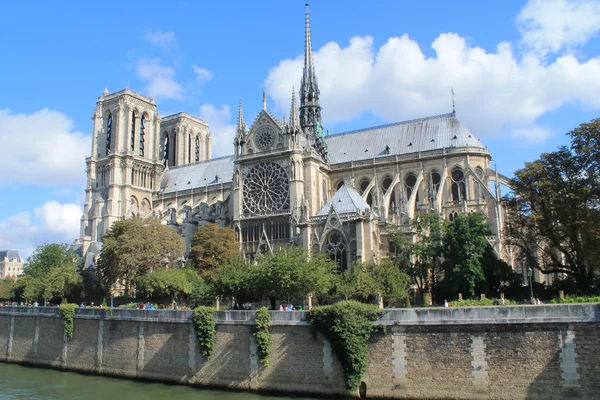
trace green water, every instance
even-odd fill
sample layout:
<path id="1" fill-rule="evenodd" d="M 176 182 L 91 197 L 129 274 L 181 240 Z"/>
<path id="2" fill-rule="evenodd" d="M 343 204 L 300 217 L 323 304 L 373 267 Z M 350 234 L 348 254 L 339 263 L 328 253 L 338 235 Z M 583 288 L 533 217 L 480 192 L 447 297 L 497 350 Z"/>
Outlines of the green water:
<path id="1" fill-rule="evenodd" d="M 222 390 L 209 390 L 191 387 L 142 382 L 106 377 L 85 375 L 69 372 L 64 372 L 47 369 L 19 366 L 21 365 L 0 363 L 0 400 L 86 400 L 97 399 L 120 400 L 186 400 L 190 399 L 199 400 L 302 400 L 288 397 L 281 397 L 265 396 L 254 393 L 233 392 Z"/>

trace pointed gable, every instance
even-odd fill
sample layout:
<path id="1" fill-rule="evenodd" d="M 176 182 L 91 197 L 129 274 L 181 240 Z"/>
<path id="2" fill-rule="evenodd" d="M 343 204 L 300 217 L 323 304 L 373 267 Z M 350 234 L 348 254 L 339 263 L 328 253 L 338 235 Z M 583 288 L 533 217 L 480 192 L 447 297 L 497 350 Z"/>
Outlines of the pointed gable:
<path id="1" fill-rule="evenodd" d="M 333 207 L 339 216 L 361 216 L 365 214 L 365 212 L 370 212 L 371 208 L 368 203 L 365 202 L 358 192 L 348 185 L 344 184 L 320 210 L 317 214 L 317 217 L 328 217 L 330 210 Z"/>

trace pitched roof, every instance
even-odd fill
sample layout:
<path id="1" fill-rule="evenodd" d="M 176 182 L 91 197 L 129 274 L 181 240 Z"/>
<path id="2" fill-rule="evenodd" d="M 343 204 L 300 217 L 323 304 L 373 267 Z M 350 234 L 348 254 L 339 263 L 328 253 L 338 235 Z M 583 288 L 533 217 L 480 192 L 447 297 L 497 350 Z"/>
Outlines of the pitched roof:
<path id="1" fill-rule="evenodd" d="M 234 155 L 229 156 L 222 157 L 196 163 L 170 168 L 166 173 L 161 182 L 161 187 L 164 193 L 173 193 L 176 191 L 188 190 L 194 188 L 203 187 L 210 184 L 221 183 L 232 183 L 234 166 Z M 215 179 L 218 175 L 219 180 Z"/>
<path id="2" fill-rule="evenodd" d="M 9 259 L 9 261 L 13 261 L 15 259 L 20 260 L 21 258 L 18 251 L 16 250 L 4 250 L 0 251 L 0 261 L 4 261 L 4 257 Z"/>
<path id="3" fill-rule="evenodd" d="M 374 158 L 384 156 L 414 153 L 446 148 L 461 147 L 473 147 L 485 149 L 486 147 L 465 128 L 456 118 L 453 113 L 400 122 L 336 134 L 326 137 L 330 162 L 333 164 Z"/>
<path id="4" fill-rule="evenodd" d="M 347 214 L 356 213 L 360 215 L 366 210 L 370 210 L 370 206 L 363 199 L 358 192 L 348 185 L 344 184 L 320 210 L 317 214 L 317 216 L 327 216 L 333 204 L 333 206 L 338 214 Z"/>

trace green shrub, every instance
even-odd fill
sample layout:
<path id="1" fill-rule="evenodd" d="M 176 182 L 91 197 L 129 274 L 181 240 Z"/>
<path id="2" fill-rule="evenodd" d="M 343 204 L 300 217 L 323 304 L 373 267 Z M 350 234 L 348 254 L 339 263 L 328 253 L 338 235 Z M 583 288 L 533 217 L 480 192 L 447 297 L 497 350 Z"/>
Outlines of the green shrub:
<path id="1" fill-rule="evenodd" d="M 123 304 L 117 307 L 117 308 L 124 309 L 133 309 L 137 308 L 139 303 L 126 303 L 128 304 Z"/>
<path id="2" fill-rule="evenodd" d="M 254 335 L 256 340 L 257 350 L 259 360 L 265 367 L 269 367 L 269 357 L 271 352 L 272 338 L 270 330 L 271 317 L 266 306 L 257 310 L 256 314 Z"/>
<path id="3" fill-rule="evenodd" d="M 559 298 L 555 298 L 550 301 L 551 304 L 564 304 L 585 303 L 599 303 L 600 301 L 600 296 L 585 296 L 571 297 L 567 296 L 563 299 Z"/>
<path id="4" fill-rule="evenodd" d="M 216 325 L 214 319 L 214 314 L 215 309 L 211 307 L 200 306 L 194 310 L 193 319 L 194 327 L 200 346 L 200 350 L 203 355 L 208 358 L 211 358 L 214 352 L 216 341 Z"/>
<path id="5" fill-rule="evenodd" d="M 64 333 L 67 340 L 72 340 L 74 333 L 74 318 L 75 310 L 78 306 L 76 304 L 62 303 L 59 308 L 59 313 L 62 315 Z"/>
<path id="6" fill-rule="evenodd" d="M 487 298 L 483 299 L 472 299 L 458 300 L 450 302 L 450 307 L 467 307 L 490 306 L 494 306 L 495 299 L 490 299 Z M 512 305 L 516 302 L 506 299 L 503 305 Z M 500 302 L 500 300 L 497 301 Z"/>
<path id="7" fill-rule="evenodd" d="M 367 345 L 372 333 L 376 329 L 373 324 L 384 312 L 374 305 L 364 304 L 354 301 L 343 301 L 330 306 L 323 306 L 310 310 L 306 318 L 312 325 L 314 330 L 322 332 L 331 343 L 333 349 L 341 362 L 347 389 L 352 392 L 357 390 L 367 366 L 368 350 Z"/>

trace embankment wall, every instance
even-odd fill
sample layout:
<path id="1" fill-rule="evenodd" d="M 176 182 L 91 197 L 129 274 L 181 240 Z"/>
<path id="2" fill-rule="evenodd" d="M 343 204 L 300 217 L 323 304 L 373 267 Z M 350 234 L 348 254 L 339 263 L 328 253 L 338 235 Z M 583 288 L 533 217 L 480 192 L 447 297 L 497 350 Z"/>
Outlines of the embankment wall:
<path id="1" fill-rule="evenodd" d="M 387 334 L 376 334 L 369 345 L 369 364 L 363 380 L 367 389 L 367 397 L 430 399 L 532 399 L 569 398 L 600 399 L 600 305 L 583 304 L 476 308 L 443 308 L 390 310 L 376 323 L 388 325 Z M 341 364 L 323 335 L 313 333 L 309 324 L 304 321 L 305 312 L 272 312 L 272 331 L 273 341 L 270 368 L 265 368 L 258 362 L 253 332 L 255 313 L 250 311 L 217 311 L 217 339 L 214 357 L 208 360 L 200 354 L 189 311 L 159 310 L 114 310 L 111 317 L 103 309 L 76 309 L 74 339 L 65 341 L 61 319 L 56 308 L 38 307 L 1 307 L 0 312 L 0 361 L 30 364 L 97 374 L 172 382 L 194 385 L 321 395 L 344 395 L 345 391 Z"/>

